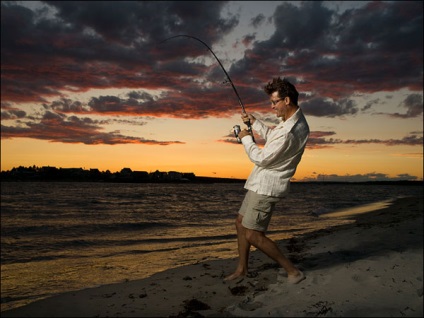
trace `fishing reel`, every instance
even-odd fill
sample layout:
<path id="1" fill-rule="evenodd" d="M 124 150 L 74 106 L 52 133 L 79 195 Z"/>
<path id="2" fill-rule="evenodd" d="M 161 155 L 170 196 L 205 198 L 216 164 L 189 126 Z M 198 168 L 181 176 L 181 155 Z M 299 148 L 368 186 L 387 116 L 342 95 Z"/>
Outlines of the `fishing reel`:
<path id="1" fill-rule="evenodd" d="M 239 136 L 238 136 L 241 131 L 241 127 L 238 125 L 237 125 L 233 126 L 233 128 L 234 134 L 236 138 L 238 143 L 241 143 L 241 140 Z M 252 131 L 251 126 L 249 126 L 248 130 L 252 137 L 252 138 L 254 142 L 254 139 Z"/>
<path id="2" fill-rule="evenodd" d="M 234 134 L 236 138 L 238 143 L 241 143 L 241 140 L 238 135 L 241 131 L 241 129 L 240 125 L 235 125 L 233 128 Z"/>

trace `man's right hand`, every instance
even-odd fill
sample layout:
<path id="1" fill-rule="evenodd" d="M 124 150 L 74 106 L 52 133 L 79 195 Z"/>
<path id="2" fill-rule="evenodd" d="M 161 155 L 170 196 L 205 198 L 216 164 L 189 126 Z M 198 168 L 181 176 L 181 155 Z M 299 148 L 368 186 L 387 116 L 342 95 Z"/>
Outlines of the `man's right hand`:
<path id="1" fill-rule="evenodd" d="M 253 115 L 245 113 L 243 113 L 241 117 L 244 123 L 244 124 L 248 125 L 249 123 L 253 125 L 253 124 L 256 119 Z"/>

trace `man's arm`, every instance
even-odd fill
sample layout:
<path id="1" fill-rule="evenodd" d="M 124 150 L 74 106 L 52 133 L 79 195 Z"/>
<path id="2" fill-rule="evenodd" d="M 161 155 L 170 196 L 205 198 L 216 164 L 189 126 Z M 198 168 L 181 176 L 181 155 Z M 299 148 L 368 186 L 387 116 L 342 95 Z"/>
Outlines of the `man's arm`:
<path id="1" fill-rule="evenodd" d="M 252 126 L 252 130 L 253 128 L 260 136 L 266 140 L 269 133 L 272 129 L 271 128 L 267 126 L 259 120 L 256 119 L 253 115 L 245 113 L 243 113 L 241 117 L 243 121 L 247 126 L 249 122 Z M 245 132 L 241 135 L 239 134 L 240 139 L 247 135 L 251 135 L 247 132 Z"/>

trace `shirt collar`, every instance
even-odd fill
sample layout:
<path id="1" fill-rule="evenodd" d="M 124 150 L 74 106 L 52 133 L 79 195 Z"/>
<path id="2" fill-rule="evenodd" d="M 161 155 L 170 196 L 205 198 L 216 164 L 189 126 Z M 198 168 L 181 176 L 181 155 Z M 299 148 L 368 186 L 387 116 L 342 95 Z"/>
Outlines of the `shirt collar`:
<path id="1" fill-rule="evenodd" d="M 290 130 L 292 128 L 302 115 L 302 112 L 300 106 L 296 111 L 290 118 L 285 121 L 281 121 L 277 126 L 276 128 L 283 128 L 283 127 Z"/>

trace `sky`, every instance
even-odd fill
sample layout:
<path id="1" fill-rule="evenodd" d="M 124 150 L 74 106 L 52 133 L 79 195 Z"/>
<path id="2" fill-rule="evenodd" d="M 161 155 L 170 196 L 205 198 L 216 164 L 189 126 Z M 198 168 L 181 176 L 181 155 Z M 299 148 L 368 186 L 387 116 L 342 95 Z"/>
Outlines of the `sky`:
<path id="1" fill-rule="evenodd" d="M 236 142 L 232 129 L 235 124 L 245 127 L 241 120 L 242 109 L 236 94 L 219 64 L 207 47 L 211 48 L 231 79 L 247 112 L 274 127 L 279 122 L 262 87 L 275 77 L 288 78 L 300 92 L 299 104 L 310 126 L 310 137 L 293 181 L 340 181 L 423 180 L 423 3 L 419 1 L 201 1 L 1 1 L 1 171 L 10 170 L 14 167 L 47 166 L 92 169 L 114 172 L 127 168 L 137 171 L 168 171 L 191 172 L 198 176 L 247 178 L 253 166 L 241 145 Z M 257 146 L 262 147 L 265 141 L 256 135 Z M 188 35 L 200 39 L 204 44 L 193 38 L 178 35 Z"/>

